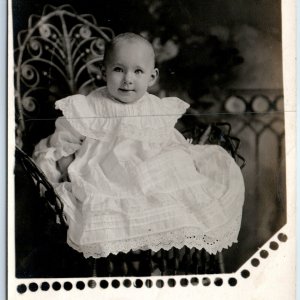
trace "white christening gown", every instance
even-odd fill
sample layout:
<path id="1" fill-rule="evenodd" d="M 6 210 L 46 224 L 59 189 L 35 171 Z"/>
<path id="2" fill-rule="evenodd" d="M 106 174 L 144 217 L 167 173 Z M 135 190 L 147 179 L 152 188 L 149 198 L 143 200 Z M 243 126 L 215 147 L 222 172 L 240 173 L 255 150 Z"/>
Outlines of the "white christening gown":
<path id="1" fill-rule="evenodd" d="M 210 145 L 192 145 L 173 127 L 189 105 L 177 98 L 171 97 L 162 99 L 147 93 L 134 104 L 121 104 L 109 98 L 106 88 L 101 88 L 86 96 L 76 95 L 65 98 L 56 102 L 56 107 L 62 111 L 63 116 L 57 119 L 55 132 L 36 146 L 33 157 L 55 187 L 64 204 L 64 212 L 69 224 L 67 243 L 86 257 L 105 257 L 112 253 L 151 249 L 155 251 L 162 249 L 189 247 L 204 248 L 210 253 L 216 253 L 236 242 L 239 233 L 244 199 L 244 184 L 241 172 L 231 156 L 222 147 Z M 75 153 L 75 158 L 68 168 L 69 182 L 62 182 L 61 175 L 57 167 L 57 161 L 61 158 Z"/>

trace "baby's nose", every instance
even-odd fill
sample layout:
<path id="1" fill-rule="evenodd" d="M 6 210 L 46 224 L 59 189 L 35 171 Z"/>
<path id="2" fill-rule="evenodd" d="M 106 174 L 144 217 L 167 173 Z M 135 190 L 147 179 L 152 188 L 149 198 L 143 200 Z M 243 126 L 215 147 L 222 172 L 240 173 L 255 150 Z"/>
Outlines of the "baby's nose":
<path id="1" fill-rule="evenodd" d="M 130 84 L 133 83 L 133 76 L 131 72 L 126 72 L 124 75 L 124 83 Z"/>

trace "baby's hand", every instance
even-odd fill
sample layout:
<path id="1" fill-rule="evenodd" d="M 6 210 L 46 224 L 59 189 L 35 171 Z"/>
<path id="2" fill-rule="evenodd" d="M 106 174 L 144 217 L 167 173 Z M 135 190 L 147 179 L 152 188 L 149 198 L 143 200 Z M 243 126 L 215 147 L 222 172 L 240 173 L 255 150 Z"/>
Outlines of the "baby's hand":
<path id="1" fill-rule="evenodd" d="M 69 155 L 71 156 L 63 157 L 57 161 L 58 168 L 62 175 L 61 177 L 62 181 L 69 181 L 68 174 L 67 169 L 68 171 L 68 167 L 74 159 L 76 157 L 73 155 Z"/>

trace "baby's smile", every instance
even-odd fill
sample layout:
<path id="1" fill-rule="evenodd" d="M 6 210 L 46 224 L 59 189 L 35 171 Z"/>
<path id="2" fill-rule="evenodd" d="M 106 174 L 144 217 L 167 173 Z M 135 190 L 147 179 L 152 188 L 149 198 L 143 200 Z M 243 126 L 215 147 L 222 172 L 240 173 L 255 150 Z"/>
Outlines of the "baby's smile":
<path id="1" fill-rule="evenodd" d="M 119 89 L 120 91 L 125 92 L 134 92 L 135 90 L 134 89 L 120 88 Z"/>

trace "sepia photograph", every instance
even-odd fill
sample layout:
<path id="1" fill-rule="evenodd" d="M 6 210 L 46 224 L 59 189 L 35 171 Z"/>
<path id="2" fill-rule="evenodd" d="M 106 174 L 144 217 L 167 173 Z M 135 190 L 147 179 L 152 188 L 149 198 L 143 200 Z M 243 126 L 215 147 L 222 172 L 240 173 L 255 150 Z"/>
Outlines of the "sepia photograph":
<path id="1" fill-rule="evenodd" d="M 281 0 L 236 1 L 206 0 L 101 0 L 97 1 L 11 0 L 12 23 L 15 129 L 14 182 L 14 275 L 17 279 L 40 278 L 84 278 L 174 276 L 222 274 L 234 274 L 257 252 L 262 259 L 269 255 L 261 247 L 287 223 L 285 139 Z M 21 294 L 27 289 L 23 287 L 17 291 Z M 233 279 L 229 285 L 236 286 Z"/>

